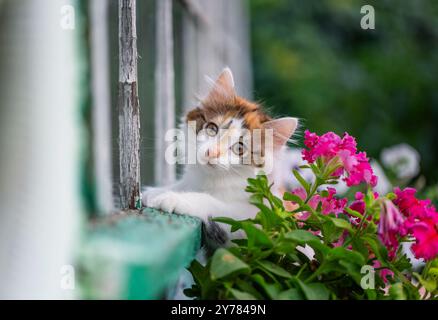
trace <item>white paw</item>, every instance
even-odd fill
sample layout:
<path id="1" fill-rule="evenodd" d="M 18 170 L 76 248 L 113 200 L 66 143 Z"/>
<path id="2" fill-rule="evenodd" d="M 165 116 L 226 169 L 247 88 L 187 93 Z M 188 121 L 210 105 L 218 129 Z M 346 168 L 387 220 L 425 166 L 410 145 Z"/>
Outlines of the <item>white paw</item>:
<path id="1" fill-rule="evenodd" d="M 181 194 L 174 192 L 164 192 L 153 197 L 147 201 L 147 206 L 164 211 L 172 213 L 185 214 L 190 214 L 189 206 L 186 201 Z"/>
<path id="2" fill-rule="evenodd" d="M 142 190 L 142 204 L 149 207 L 151 206 L 150 204 L 151 200 L 160 194 L 164 193 L 166 191 L 162 189 L 164 188 L 146 187 L 146 188 Z"/>

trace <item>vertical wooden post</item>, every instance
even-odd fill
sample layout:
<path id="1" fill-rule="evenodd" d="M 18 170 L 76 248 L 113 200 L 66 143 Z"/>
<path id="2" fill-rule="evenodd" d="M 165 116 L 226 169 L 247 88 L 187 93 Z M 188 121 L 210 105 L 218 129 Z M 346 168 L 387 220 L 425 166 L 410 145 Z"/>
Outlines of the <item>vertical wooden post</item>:
<path id="1" fill-rule="evenodd" d="M 105 0 L 94 0 L 89 3 L 91 15 L 91 54 L 93 101 L 93 138 L 94 160 L 94 166 L 96 185 L 96 192 L 97 208 L 100 212 L 109 213 L 113 208 L 112 185 L 111 118 L 110 106 L 111 106 L 109 75 L 109 55 L 108 12 L 109 2 Z"/>
<path id="2" fill-rule="evenodd" d="M 156 184 L 161 185 L 169 184 L 175 181 L 175 165 L 169 164 L 165 158 L 165 146 L 166 148 L 165 137 L 166 131 L 175 127 L 175 105 L 174 82 L 173 36 L 172 9 L 172 0 L 161 0 L 156 2 L 157 7 L 156 22 L 156 45 L 157 47 L 155 77 L 156 89 L 155 102 L 155 180 Z"/>
<path id="3" fill-rule="evenodd" d="M 205 94 L 208 89 L 208 85 L 205 80 L 205 75 L 212 77 L 216 76 L 225 66 L 229 66 L 233 71 L 235 81 L 238 93 L 247 98 L 252 98 L 252 77 L 249 32 L 249 24 L 248 3 L 244 0 L 221 1 L 213 0 L 183 0 L 184 5 L 190 7 L 184 15 L 183 24 L 183 103 L 186 108 L 191 108 L 197 101 L 194 94 Z M 193 18 L 195 13 L 202 13 L 201 19 L 203 24 Z"/>
<path id="4" fill-rule="evenodd" d="M 139 107 L 137 80 L 137 45 L 136 22 L 136 0 L 119 0 L 119 95 L 118 99 L 119 117 L 119 138 L 120 160 L 120 199 L 122 209 L 137 209 L 141 207 L 140 184 L 140 161 L 139 157 L 140 147 L 140 130 Z"/>

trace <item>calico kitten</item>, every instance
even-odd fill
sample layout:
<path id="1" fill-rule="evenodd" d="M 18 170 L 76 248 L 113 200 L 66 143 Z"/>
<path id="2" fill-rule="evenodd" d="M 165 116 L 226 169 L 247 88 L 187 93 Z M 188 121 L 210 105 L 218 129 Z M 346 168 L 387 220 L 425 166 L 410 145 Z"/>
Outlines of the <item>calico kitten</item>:
<path id="1" fill-rule="evenodd" d="M 219 226 L 208 221 L 210 217 L 224 216 L 239 219 L 253 218 L 257 212 L 257 208 L 249 204 L 249 194 L 244 191 L 247 184 L 247 179 L 262 171 L 266 173 L 270 182 L 274 183 L 273 190 L 274 194 L 280 195 L 285 172 L 282 165 L 285 145 L 297 128 L 298 122 L 296 118 L 287 118 L 273 119 L 257 104 L 246 100 L 236 94 L 231 70 L 227 67 L 213 83 L 210 91 L 197 107 L 187 113 L 182 127 L 190 138 L 187 142 L 189 148 L 195 147 L 197 158 L 196 164 L 186 164 L 181 180 L 172 185 L 159 188 L 146 188 L 143 193 L 143 205 L 165 211 L 191 215 L 202 219 L 207 229 L 207 234 L 214 243 L 221 244 L 226 243 L 227 237 Z"/>

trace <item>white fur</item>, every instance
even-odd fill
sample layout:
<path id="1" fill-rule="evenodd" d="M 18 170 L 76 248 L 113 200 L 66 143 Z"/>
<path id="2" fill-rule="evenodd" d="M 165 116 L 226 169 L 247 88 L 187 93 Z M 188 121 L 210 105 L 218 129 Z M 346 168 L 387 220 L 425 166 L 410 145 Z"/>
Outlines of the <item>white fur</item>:
<path id="1" fill-rule="evenodd" d="M 142 200 L 144 205 L 165 211 L 191 215 L 199 218 L 206 222 L 211 217 L 225 216 L 240 219 L 253 218 L 258 211 L 256 207 L 249 204 L 249 195 L 245 190 L 248 178 L 253 178 L 265 168 L 255 168 L 250 165 L 235 165 L 227 163 L 227 154 L 220 159 L 221 165 L 212 165 L 199 163 L 185 166 L 185 170 L 181 180 L 170 186 L 159 188 L 146 188 L 143 192 Z M 268 179 L 274 183 L 273 193 L 280 194 L 278 188 L 283 184 L 284 168 L 282 164 L 284 148 L 273 149 L 273 154 L 264 158 L 274 160 L 272 172 L 268 175 Z M 199 145 L 197 149 L 205 149 L 211 141 L 206 140 Z"/>
<path id="2" fill-rule="evenodd" d="M 197 149 L 200 153 L 200 162 L 185 166 L 184 173 L 180 181 L 170 186 L 159 188 L 146 188 L 143 193 L 142 199 L 144 205 L 165 211 L 191 215 L 200 218 L 206 223 L 209 217 L 227 216 L 237 219 L 242 219 L 253 217 L 257 211 L 255 207 L 250 205 L 248 201 L 249 194 L 244 191 L 247 184 L 247 178 L 254 178 L 260 170 L 248 165 L 230 164 L 229 161 L 233 156 L 231 151 L 229 150 L 218 159 L 219 164 L 211 165 L 209 160 L 204 155 L 204 151 L 217 142 L 213 139 L 204 137 L 197 145 Z M 242 122 L 235 121 L 238 127 Z M 189 148 L 194 143 L 189 141 Z M 231 144 L 235 141 L 231 137 Z M 238 136 L 238 128 L 235 136 Z M 198 137 L 202 135 L 201 132 Z"/>
<path id="3" fill-rule="evenodd" d="M 249 204 L 249 195 L 245 190 L 248 178 L 255 178 L 260 171 L 267 172 L 269 181 L 274 183 L 273 193 L 279 195 L 281 186 L 285 175 L 283 161 L 284 147 L 278 146 L 271 148 L 265 149 L 265 165 L 261 168 L 257 168 L 249 164 L 235 164 L 236 156 L 233 152 L 231 147 L 224 147 L 219 158 L 211 159 L 206 151 L 218 145 L 218 141 L 226 141 L 221 139 L 221 134 L 215 137 L 208 136 L 205 131 L 193 135 L 186 134 L 186 138 L 190 136 L 196 137 L 195 141 L 186 141 L 190 149 L 196 141 L 195 148 L 198 154 L 198 160 L 196 164 L 188 164 L 180 181 L 170 186 L 159 188 L 146 188 L 143 192 L 142 201 L 145 206 L 180 214 L 186 214 L 200 218 L 207 224 L 210 217 L 225 216 L 240 220 L 254 217 L 258 211 L 256 207 Z M 293 118 L 284 118 L 270 121 L 266 129 L 273 130 L 275 140 L 282 145 L 290 138 L 297 126 L 297 120 Z M 230 124 L 227 120 L 218 126 L 224 125 L 228 134 L 224 134 L 229 140 L 230 146 L 239 141 L 240 136 L 244 136 L 245 132 L 242 126 L 242 119 L 234 119 Z M 231 71 L 227 67 L 218 79 L 215 87 L 211 90 L 219 90 L 218 85 L 229 90 L 234 88 L 234 81 Z M 182 128 L 187 132 L 195 129 L 184 124 Z"/>

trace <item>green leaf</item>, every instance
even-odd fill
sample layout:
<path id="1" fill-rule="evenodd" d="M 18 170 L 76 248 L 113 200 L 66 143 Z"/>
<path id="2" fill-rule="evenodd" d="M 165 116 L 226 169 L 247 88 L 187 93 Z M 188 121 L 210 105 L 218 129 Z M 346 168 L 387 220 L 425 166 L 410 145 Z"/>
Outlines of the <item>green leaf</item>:
<path id="1" fill-rule="evenodd" d="M 436 257 L 436 258 L 430 261 L 429 263 L 431 268 L 438 268 L 438 257 Z"/>
<path id="2" fill-rule="evenodd" d="M 320 228 L 322 233 L 323 239 L 325 243 L 331 243 L 339 239 L 339 237 L 343 234 L 344 230 L 337 228 L 331 220 L 327 220 L 322 223 Z"/>
<path id="3" fill-rule="evenodd" d="M 323 190 L 319 193 L 321 197 L 328 197 L 329 196 L 329 192 L 327 190 Z"/>
<path id="4" fill-rule="evenodd" d="M 369 251 L 363 240 L 360 238 L 354 238 L 351 243 L 352 245 L 353 250 L 354 250 L 360 253 L 365 258 L 363 259 L 368 259 L 369 257 Z"/>
<path id="5" fill-rule="evenodd" d="M 263 204 L 264 198 L 262 194 L 252 194 L 249 199 L 249 203 L 254 205 L 258 207 L 258 205 Z"/>
<path id="6" fill-rule="evenodd" d="M 279 198 L 271 194 L 271 197 L 270 198 L 272 202 L 276 208 L 277 209 L 284 209 L 283 207 L 283 203 L 282 199 Z"/>
<path id="7" fill-rule="evenodd" d="M 351 232 L 353 232 L 353 229 L 351 225 L 348 221 L 345 220 L 340 218 L 330 217 L 330 219 L 334 224 L 336 227 L 347 230 Z"/>
<path id="8" fill-rule="evenodd" d="M 341 259 L 352 262 L 359 266 L 361 266 L 365 265 L 365 260 L 363 256 L 359 253 L 354 251 L 349 250 L 343 247 L 335 247 L 337 248 L 332 248 L 328 253 L 326 258 L 328 261 L 341 260 Z"/>
<path id="9" fill-rule="evenodd" d="M 191 273 L 194 279 L 197 284 L 201 284 L 208 280 L 208 272 L 207 268 L 201 265 L 197 260 L 193 260 L 190 265 L 188 269 Z"/>
<path id="10" fill-rule="evenodd" d="M 304 205 L 304 200 L 300 197 L 297 195 L 287 192 L 285 192 L 283 196 L 283 200 L 287 201 L 291 201 L 295 203 L 296 203 L 301 206 Z"/>
<path id="11" fill-rule="evenodd" d="M 360 219 L 363 219 L 363 215 L 358 212 L 358 211 L 350 209 L 352 208 L 345 207 L 345 211 L 352 216 L 356 217 Z"/>
<path id="12" fill-rule="evenodd" d="M 411 269 L 412 265 L 409 259 L 406 254 L 399 254 L 396 259 L 393 263 L 393 266 L 399 270 L 402 271 Z"/>
<path id="13" fill-rule="evenodd" d="M 241 290 L 234 289 L 230 289 L 231 294 L 238 300 L 256 300 L 256 298 L 252 295 L 250 293 L 239 291 Z"/>
<path id="14" fill-rule="evenodd" d="M 303 300 L 304 298 L 302 294 L 299 290 L 295 288 L 291 288 L 291 289 L 286 290 L 279 293 L 276 297 L 277 300 Z"/>
<path id="15" fill-rule="evenodd" d="M 318 176 L 322 173 L 321 172 L 316 164 L 310 164 L 310 167 L 315 176 L 319 177 Z M 320 159 L 319 157 L 318 159 Z"/>
<path id="16" fill-rule="evenodd" d="M 392 299 L 399 300 L 406 300 L 407 298 L 405 293 L 403 287 L 402 283 L 394 283 L 389 289 L 389 294 Z"/>
<path id="17" fill-rule="evenodd" d="M 365 202 L 366 208 L 371 208 L 373 203 L 374 203 L 375 199 L 374 197 L 374 193 L 371 188 L 368 188 L 367 192 L 366 192 L 364 200 Z"/>
<path id="18" fill-rule="evenodd" d="M 276 253 L 281 255 L 284 254 L 295 254 L 296 250 L 296 246 L 293 244 L 288 240 L 279 240 L 275 245 L 275 251 Z"/>
<path id="19" fill-rule="evenodd" d="M 284 278 L 290 278 L 292 277 L 290 273 L 281 267 L 276 264 L 272 262 L 267 260 L 262 260 L 264 261 L 258 261 L 258 263 L 261 267 L 271 273 Z"/>
<path id="20" fill-rule="evenodd" d="M 428 275 L 429 275 L 433 276 L 438 277 L 438 268 L 434 267 L 435 268 L 430 268 L 428 271 Z"/>
<path id="21" fill-rule="evenodd" d="M 288 239 L 296 241 L 300 243 L 304 243 L 317 241 L 320 242 L 320 238 L 316 236 L 310 232 L 305 230 L 295 230 L 288 232 L 284 235 L 286 239 Z"/>
<path id="22" fill-rule="evenodd" d="M 432 277 L 427 279 L 426 279 L 419 274 L 415 272 L 413 272 L 413 274 L 418 280 L 421 284 L 428 292 L 432 292 L 436 290 L 438 285 L 437 280 L 433 279 Z"/>
<path id="23" fill-rule="evenodd" d="M 279 284 L 271 283 L 266 282 L 264 278 L 259 274 L 255 274 L 250 277 L 263 289 L 263 290 L 267 296 L 271 299 L 275 299 L 275 298 L 278 294 L 280 290 Z"/>
<path id="24" fill-rule="evenodd" d="M 311 207 L 307 204 L 304 204 L 300 205 L 298 209 L 296 209 L 293 211 L 291 212 L 295 213 L 307 211 L 308 212 L 312 212 L 314 211 L 312 207 Z"/>
<path id="25" fill-rule="evenodd" d="M 217 283 L 210 279 L 209 270 L 209 264 L 206 266 L 201 265 L 197 260 L 193 260 L 189 268 L 188 269 L 191 273 L 194 279 L 195 285 L 193 285 L 191 289 L 186 294 L 191 297 L 198 297 L 204 299 L 210 297 L 215 292 Z"/>
<path id="26" fill-rule="evenodd" d="M 319 251 L 324 254 L 328 252 L 330 248 L 322 243 L 320 238 L 314 235 L 308 231 L 302 230 L 292 230 L 294 231 L 287 232 L 284 236 L 285 239 L 291 240 L 298 243 L 302 245 L 307 244 L 313 248 L 314 249 Z"/>
<path id="27" fill-rule="evenodd" d="M 282 218 L 270 209 L 261 203 L 258 207 L 260 210 L 256 217 L 260 222 L 264 230 L 270 230 L 275 227 L 281 224 L 282 224 L 283 220 Z"/>
<path id="28" fill-rule="evenodd" d="M 215 280 L 223 278 L 231 274 L 239 273 L 248 272 L 250 271 L 250 267 L 244 262 L 235 256 L 227 250 L 223 248 L 220 248 L 215 251 L 211 261 L 210 274 L 212 280 Z"/>
<path id="29" fill-rule="evenodd" d="M 367 289 L 365 290 L 364 290 L 368 298 L 368 300 L 375 300 L 377 299 L 377 295 L 376 290 L 372 289 Z"/>
<path id="30" fill-rule="evenodd" d="M 241 226 L 241 222 L 239 221 L 237 221 L 231 218 L 225 217 L 215 217 L 217 218 L 213 218 L 212 221 L 227 224 L 231 226 L 231 232 L 234 232 L 242 228 Z"/>
<path id="31" fill-rule="evenodd" d="M 356 283 L 360 283 L 361 276 L 360 272 L 361 268 L 365 263 L 365 259 L 362 255 L 357 252 L 351 251 L 346 249 L 342 247 L 332 248 L 325 256 L 325 259 L 316 272 L 313 276 L 318 275 L 334 273 L 349 275 Z"/>
<path id="32" fill-rule="evenodd" d="M 242 247 L 247 247 L 248 245 L 248 240 L 246 239 L 232 239 L 231 242 L 236 244 L 237 246 Z"/>
<path id="33" fill-rule="evenodd" d="M 387 194 L 386 197 L 387 199 L 392 200 L 396 199 L 397 197 L 395 193 L 391 192 Z"/>
<path id="34" fill-rule="evenodd" d="M 235 284 L 236 282 L 236 285 L 239 290 L 244 292 L 250 294 L 257 299 L 263 299 L 263 295 L 259 292 L 257 290 L 252 284 L 252 282 L 247 280 L 247 279 L 242 280 L 244 279 L 237 278 Z"/>
<path id="35" fill-rule="evenodd" d="M 320 283 L 310 283 L 308 284 L 298 279 L 296 279 L 299 285 L 305 296 L 308 300 L 328 300 L 330 295 L 330 291 L 326 288 L 324 284 Z"/>
<path id="36" fill-rule="evenodd" d="M 242 224 L 241 225 L 247 236 L 248 242 L 248 247 L 250 248 L 255 246 L 262 247 L 272 247 L 272 242 L 268 236 L 265 232 L 265 231 L 258 228 L 253 224 L 248 222 L 242 222 Z"/>
<path id="37" fill-rule="evenodd" d="M 382 264 L 382 266 L 387 266 L 386 262 L 388 257 L 388 253 L 386 247 L 383 246 L 379 240 L 376 235 L 369 234 L 365 234 L 360 238 L 369 245 L 371 249 L 378 259 Z"/>
<path id="38" fill-rule="evenodd" d="M 295 177 L 303 187 L 305 189 L 307 196 L 310 192 L 311 185 L 305 180 L 297 170 L 294 170 L 292 171 Z"/>
<path id="39" fill-rule="evenodd" d="M 360 273 L 361 267 L 361 266 L 351 261 L 343 259 L 338 260 L 338 264 L 344 268 L 346 273 L 351 276 L 352 280 L 353 279 L 359 286 L 362 278 L 362 274 Z"/>

